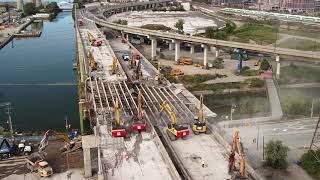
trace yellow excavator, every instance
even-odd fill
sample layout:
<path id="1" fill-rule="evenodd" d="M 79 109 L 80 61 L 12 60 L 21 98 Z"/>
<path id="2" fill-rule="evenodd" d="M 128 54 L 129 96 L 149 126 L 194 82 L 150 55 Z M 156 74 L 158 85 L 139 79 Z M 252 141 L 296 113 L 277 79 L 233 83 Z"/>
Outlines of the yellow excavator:
<path id="1" fill-rule="evenodd" d="M 189 130 L 187 126 L 179 125 L 177 123 L 176 115 L 170 106 L 167 102 L 168 101 L 163 101 L 162 105 L 160 107 L 160 117 L 164 109 L 167 111 L 171 118 L 171 123 L 168 124 L 167 132 L 170 139 L 172 141 L 176 140 L 178 138 L 186 138 L 189 134 Z"/>
<path id="2" fill-rule="evenodd" d="M 111 71 L 112 74 L 116 74 L 117 73 L 119 68 L 118 67 L 116 56 L 115 58 L 113 55 L 112 64 L 110 65 Z"/>
<path id="3" fill-rule="evenodd" d="M 95 61 L 91 51 L 89 49 L 88 54 L 88 56 L 89 64 L 91 68 L 92 72 L 93 71 L 97 70 L 97 62 Z"/>
<path id="4" fill-rule="evenodd" d="M 138 105 L 137 116 L 134 116 L 132 119 L 132 130 L 140 132 L 141 131 L 145 131 L 146 129 L 146 122 L 143 117 L 142 110 L 142 95 L 141 91 L 139 91 L 138 98 Z"/>
<path id="5" fill-rule="evenodd" d="M 192 125 L 192 129 L 194 133 L 194 134 L 198 135 L 200 133 L 205 133 L 209 134 L 211 132 L 207 127 L 204 116 L 204 108 L 203 99 L 203 95 L 201 95 L 200 98 L 200 105 L 198 115 L 199 116 L 194 119 L 194 123 Z"/>
<path id="6" fill-rule="evenodd" d="M 245 156 L 242 145 L 240 141 L 239 131 L 237 129 L 234 133 L 233 142 L 231 152 L 229 156 L 229 173 L 232 173 L 235 169 L 235 153 L 236 151 L 239 155 L 240 167 L 239 166 L 240 177 L 241 179 L 245 179 L 249 177 L 246 174 L 246 163 Z"/>
<path id="7" fill-rule="evenodd" d="M 126 131 L 125 127 L 121 124 L 120 115 L 120 109 L 119 102 L 118 98 L 116 98 L 115 107 L 115 121 L 113 122 L 112 123 L 111 133 L 113 137 L 125 137 L 127 133 L 126 132 Z"/>
<path id="8" fill-rule="evenodd" d="M 92 34 L 88 31 L 87 30 L 87 35 L 89 40 L 91 44 L 95 42 L 96 40 Z"/>

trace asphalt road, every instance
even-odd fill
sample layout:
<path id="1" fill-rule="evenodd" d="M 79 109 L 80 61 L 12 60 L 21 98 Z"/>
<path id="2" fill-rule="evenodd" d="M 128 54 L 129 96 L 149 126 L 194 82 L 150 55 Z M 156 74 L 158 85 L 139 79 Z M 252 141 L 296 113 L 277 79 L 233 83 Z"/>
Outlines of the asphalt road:
<path id="1" fill-rule="evenodd" d="M 242 143 L 243 143 L 247 157 L 250 161 L 250 164 L 255 167 L 261 166 L 263 151 L 263 138 L 264 140 L 264 144 L 268 143 L 269 140 L 280 140 L 291 149 L 288 153 L 288 158 L 289 162 L 295 162 L 300 159 L 301 155 L 309 148 L 317 122 L 317 118 L 309 119 L 303 119 L 291 120 L 280 122 L 264 122 L 249 124 L 245 124 L 244 126 L 236 127 L 239 131 Z M 228 128 L 224 130 L 227 131 L 226 135 L 227 141 L 231 142 L 233 134 L 235 128 Z"/>

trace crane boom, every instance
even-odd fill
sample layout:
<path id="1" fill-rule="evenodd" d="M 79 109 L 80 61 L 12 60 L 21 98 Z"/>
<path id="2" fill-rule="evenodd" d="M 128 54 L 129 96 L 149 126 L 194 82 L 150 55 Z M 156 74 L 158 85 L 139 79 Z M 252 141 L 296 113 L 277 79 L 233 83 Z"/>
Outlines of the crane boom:
<path id="1" fill-rule="evenodd" d="M 176 119 L 176 115 L 170 106 L 167 102 L 168 101 L 163 101 L 162 105 L 160 107 L 160 114 L 162 113 L 164 109 L 167 111 L 171 118 L 173 126 L 174 125 L 175 125 L 177 121 Z"/>

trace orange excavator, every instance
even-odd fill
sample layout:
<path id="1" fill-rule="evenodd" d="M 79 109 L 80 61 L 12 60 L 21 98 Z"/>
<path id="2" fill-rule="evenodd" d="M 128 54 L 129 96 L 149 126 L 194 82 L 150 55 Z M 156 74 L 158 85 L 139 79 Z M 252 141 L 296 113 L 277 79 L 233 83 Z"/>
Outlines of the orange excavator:
<path id="1" fill-rule="evenodd" d="M 127 133 L 125 128 L 123 124 L 121 124 L 120 117 L 120 109 L 119 102 L 118 98 L 116 98 L 115 107 L 115 122 L 112 122 L 112 126 L 111 133 L 113 137 L 125 137 Z"/>
<path id="2" fill-rule="evenodd" d="M 137 116 L 134 116 L 132 119 L 132 129 L 135 131 L 139 131 L 137 132 L 144 131 L 146 130 L 146 122 L 143 117 L 142 110 L 142 95 L 141 91 L 139 91 L 138 98 L 138 105 Z"/>
<path id="3" fill-rule="evenodd" d="M 239 132 L 237 129 L 234 133 L 233 142 L 231 152 L 229 156 L 229 173 L 232 173 L 235 169 L 235 153 L 236 151 L 239 155 L 240 167 L 239 166 L 240 177 L 241 179 L 245 179 L 247 178 L 246 171 L 246 165 L 245 156 L 242 145 L 240 141 Z"/>

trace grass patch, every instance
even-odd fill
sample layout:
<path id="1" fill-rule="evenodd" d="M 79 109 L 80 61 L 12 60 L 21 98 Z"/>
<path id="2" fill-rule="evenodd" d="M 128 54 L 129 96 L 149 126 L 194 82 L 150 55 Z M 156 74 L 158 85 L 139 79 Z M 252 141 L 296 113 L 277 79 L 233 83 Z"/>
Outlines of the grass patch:
<path id="1" fill-rule="evenodd" d="M 320 82 L 320 78 L 319 73 L 320 75 L 320 69 L 318 68 L 311 67 L 307 66 L 297 66 L 292 63 L 288 66 L 284 67 L 281 68 L 281 74 L 279 83 L 282 84 L 286 84 L 303 83 Z"/>
<path id="2" fill-rule="evenodd" d="M 253 23 L 247 23 L 240 27 L 241 28 L 236 29 L 233 35 L 236 37 L 237 37 L 237 41 L 248 43 L 250 39 L 254 41 L 258 44 L 266 45 L 274 43 L 276 39 L 276 34 L 277 30 L 275 27 L 261 24 Z"/>
<path id="3" fill-rule="evenodd" d="M 197 74 L 195 75 L 188 75 L 180 76 L 179 79 L 182 83 L 189 84 L 197 84 L 202 83 L 206 81 L 218 78 L 228 77 L 226 75 L 214 74 L 216 75 L 206 74 L 199 75 L 201 74 Z"/>
<path id="4" fill-rule="evenodd" d="M 289 39 L 279 44 L 278 46 L 283 48 L 287 48 L 300 50 L 311 51 L 320 51 L 320 44 L 314 41 L 301 39 Z"/>
<path id="5" fill-rule="evenodd" d="M 264 81 L 258 78 L 251 78 L 253 79 L 248 79 L 243 82 L 233 82 L 225 83 L 207 84 L 198 84 L 191 86 L 190 86 L 187 88 L 191 91 L 201 91 L 205 90 L 218 91 L 226 89 L 232 89 L 251 88 L 260 88 L 264 86 Z"/>

